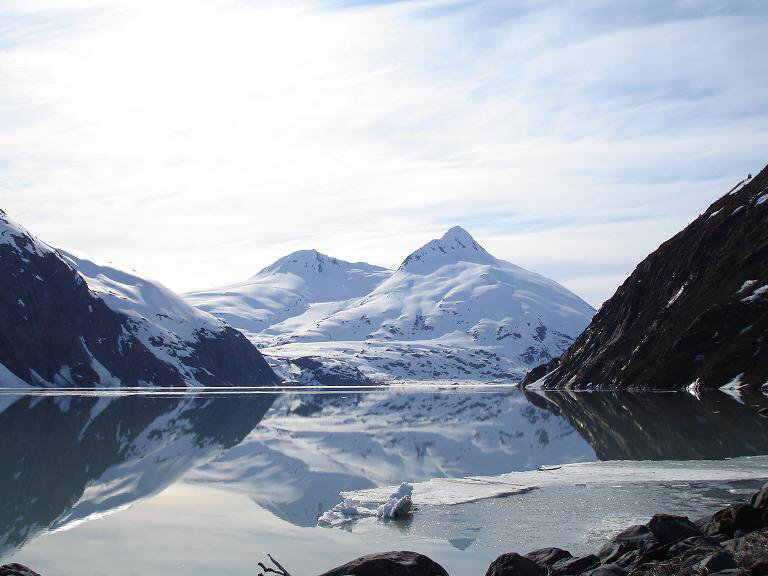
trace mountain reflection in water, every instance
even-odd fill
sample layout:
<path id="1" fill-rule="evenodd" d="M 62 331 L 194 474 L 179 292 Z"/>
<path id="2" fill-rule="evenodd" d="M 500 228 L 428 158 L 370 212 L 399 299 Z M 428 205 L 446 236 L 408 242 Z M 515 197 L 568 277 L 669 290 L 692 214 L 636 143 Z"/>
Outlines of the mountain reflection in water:
<path id="1" fill-rule="evenodd" d="M 39 533 L 74 526 L 80 521 L 119 511 L 176 483 L 219 487 L 242 495 L 295 526 L 314 526 L 317 516 L 340 500 L 338 492 L 446 476 L 492 475 L 578 461 L 629 459 L 668 460 L 715 459 L 768 453 L 768 421 L 756 413 L 766 402 L 761 394 L 737 400 L 721 393 L 696 397 L 683 393 L 667 394 L 531 392 L 490 388 L 481 390 L 409 391 L 399 389 L 324 395 L 299 394 L 159 397 L 138 395 L 123 397 L 61 396 L 0 397 L 0 458 L 0 558 L 11 555 Z"/>

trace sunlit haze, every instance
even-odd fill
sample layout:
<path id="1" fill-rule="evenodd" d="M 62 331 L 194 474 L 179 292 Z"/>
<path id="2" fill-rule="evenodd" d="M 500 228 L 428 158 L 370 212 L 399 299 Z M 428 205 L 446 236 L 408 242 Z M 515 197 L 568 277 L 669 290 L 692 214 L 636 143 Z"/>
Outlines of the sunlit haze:
<path id="1" fill-rule="evenodd" d="M 49 243 L 134 268 L 181 292 L 245 279 L 288 252 L 309 247 L 342 259 L 396 267 L 410 252 L 455 224 L 465 227 L 491 254 L 551 277 L 599 307 L 641 259 L 749 173 L 760 170 L 768 144 L 768 60 L 764 43 L 768 4 L 757 2 L 400 2 L 8 0 L 0 6 L 0 207 Z"/>

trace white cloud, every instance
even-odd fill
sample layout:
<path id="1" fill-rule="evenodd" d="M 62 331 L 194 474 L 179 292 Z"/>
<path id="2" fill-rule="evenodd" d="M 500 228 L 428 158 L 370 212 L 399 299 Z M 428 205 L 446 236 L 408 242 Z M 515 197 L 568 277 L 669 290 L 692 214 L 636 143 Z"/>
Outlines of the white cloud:
<path id="1" fill-rule="evenodd" d="M 620 3 L 532 3 L 450 2 L 338 5 L 299 2 L 18 0 L 0 9 L 0 205 L 46 240 L 103 258 L 126 262 L 180 290 L 226 283 L 246 277 L 291 249 L 314 247 L 339 257 L 396 266 L 408 252 L 452 224 L 463 224 L 499 256 L 552 276 L 599 304 L 642 256 L 702 210 L 748 170 L 759 170 L 768 141 L 768 78 L 761 34 L 768 13 L 760 4 L 702 3 Z"/>

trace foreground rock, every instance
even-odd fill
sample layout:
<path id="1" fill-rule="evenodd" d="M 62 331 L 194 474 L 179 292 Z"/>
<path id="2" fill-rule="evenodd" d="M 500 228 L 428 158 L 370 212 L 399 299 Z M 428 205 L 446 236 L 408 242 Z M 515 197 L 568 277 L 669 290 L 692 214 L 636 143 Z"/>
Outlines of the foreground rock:
<path id="1" fill-rule="evenodd" d="M 603 545 L 596 554 L 575 558 L 567 551 L 556 548 L 546 548 L 534 551 L 524 556 L 514 553 L 505 554 L 496 559 L 486 572 L 486 576 L 624 576 L 679 575 L 734 574 L 754 576 L 768 575 L 768 483 L 752 497 L 749 503 L 737 503 L 695 521 L 682 516 L 663 514 L 655 515 L 647 524 L 628 527 Z"/>
<path id="2" fill-rule="evenodd" d="M 742 183 L 718 200 L 681 232 L 666 242 L 639 264 L 627 280 L 603 306 L 586 329 L 561 357 L 560 361 L 536 370 L 524 381 L 524 385 L 538 381 L 544 388 L 605 389 L 634 388 L 638 389 L 717 388 L 727 384 L 760 386 L 768 380 L 768 270 L 765 264 L 768 254 L 768 169 L 763 169 L 757 176 Z"/>
<path id="3" fill-rule="evenodd" d="M 320 576 L 342 576 L 354 574 L 356 576 L 448 576 L 447 571 L 438 564 L 427 557 L 417 553 L 405 551 L 399 551 L 367 555 L 324 573 Z"/>

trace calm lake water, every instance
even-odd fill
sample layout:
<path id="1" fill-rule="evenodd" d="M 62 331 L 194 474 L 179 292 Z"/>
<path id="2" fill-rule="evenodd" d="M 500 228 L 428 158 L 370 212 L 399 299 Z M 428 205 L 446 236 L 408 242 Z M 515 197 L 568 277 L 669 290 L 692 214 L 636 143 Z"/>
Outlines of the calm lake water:
<path id="1" fill-rule="evenodd" d="M 363 554 L 394 549 L 410 549 L 430 555 L 452 574 L 482 574 L 500 553 L 556 545 L 578 552 L 591 551 L 611 533 L 660 511 L 698 516 L 752 493 L 768 476 L 768 421 L 756 412 L 768 404 L 762 395 L 735 398 L 719 393 L 697 397 L 684 393 L 631 393 L 529 394 L 510 387 L 364 391 L 153 395 L 0 395 L 0 563 L 22 562 L 45 575 L 255 574 L 269 551 L 296 576 L 316 574 Z M 535 489 L 523 494 L 452 505 L 421 505 L 408 521 L 365 518 L 334 528 L 316 527 L 317 517 L 341 500 L 339 492 L 451 477 L 495 476 L 507 473 Z M 553 469 L 564 464 L 603 462 Z"/>

